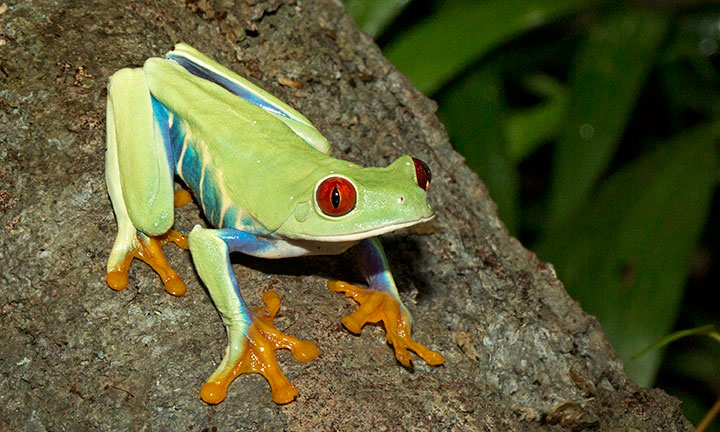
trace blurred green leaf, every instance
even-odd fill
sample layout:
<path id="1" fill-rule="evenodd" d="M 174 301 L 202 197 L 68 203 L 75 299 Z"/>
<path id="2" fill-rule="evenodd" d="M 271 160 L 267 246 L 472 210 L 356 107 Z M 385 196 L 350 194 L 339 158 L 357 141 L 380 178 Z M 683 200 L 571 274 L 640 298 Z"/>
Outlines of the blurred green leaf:
<path id="1" fill-rule="evenodd" d="M 660 339 L 660 340 L 645 348 L 633 356 L 633 359 L 636 359 L 655 349 L 661 348 L 670 343 L 689 336 L 698 336 L 707 335 L 720 342 L 720 335 L 714 325 L 704 325 L 696 328 L 677 331 L 670 334 Z"/>
<path id="2" fill-rule="evenodd" d="M 717 69 L 712 62 L 712 57 L 717 56 L 720 43 L 720 11 L 689 15 L 679 20 L 671 42 L 665 51 L 661 62 L 662 76 L 673 117 L 679 119 L 684 110 L 692 110 L 712 115 L 716 115 L 719 109 L 717 102 L 717 91 L 720 86 L 720 76 Z"/>
<path id="3" fill-rule="evenodd" d="M 403 10 L 412 0 L 346 0 L 345 3 L 347 12 L 352 16 L 356 24 L 372 37 L 377 38 Z"/>
<path id="4" fill-rule="evenodd" d="M 533 153 L 542 144 L 556 137 L 559 132 L 567 109 L 568 99 L 568 91 L 564 86 L 549 76 L 543 75 L 536 75 L 528 79 L 528 86 L 531 91 L 545 100 L 541 103 L 529 108 L 516 111 L 507 116 L 504 123 L 505 136 L 508 143 L 508 155 L 516 162 L 521 161 Z"/>
<path id="5" fill-rule="evenodd" d="M 518 191 L 519 179 L 516 167 L 507 153 L 507 146 L 502 133 L 502 118 L 505 108 L 500 68 L 496 62 L 480 68 L 450 87 L 440 98 L 438 115 L 445 125 L 449 136 L 456 150 L 463 154 L 469 167 L 479 175 L 487 186 L 493 199 L 498 204 L 498 214 L 512 234 L 517 233 L 519 218 L 519 208 Z"/>
<path id="6" fill-rule="evenodd" d="M 720 89 L 720 75 L 712 60 L 713 56 L 717 56 L 720 39 L 720 12 L 706 13 L 687 16 L 679 20 L 670 42 L 659 65 L 661 77 L 670 112 L 670 119 L 673 127 L 682 127 L 684 119 L 689 115 L 704 114 L 707 118 L 717 117 L 720 112 L 720 107 L 717 102 L 718 87 Z"/>
<path id="7" fill-rule="evenodd" d="M 426 94 L 431 95 L 466 67 L 500 44 L 521 33 L 598 4 L 607 4 L 608 0 L 486 0 L 470 2 L 444 2 L 437 12 L 391 41 L 384 49 L 385 54 L 395 66 L 408 76 L 415 86 Z"/>
<path id="8" fill-rule="evenodd" d="M 671 127 L 681 128 L 687 120 L 688 115 L 693 116 L 701 114 L 708 118 L 718 117 L 720 113 L 720 105 L 717 98 L 720 85 L 720 79 L 709 58 L 698 58 L 691 61 L 684 60 L 676 61 L 661 67 L 660 74 L 664 91 L 669 103 L 670 119 Z"/>
<path id="9" fill-rule="evenodd" d="M 555 148 L 549 203 L 549 217 L 551 225 L 559 223 L 580 207 L 599 177 L 603 174 L 617 148 L 650 68 L 667 31 L 669 21 L 667 16 L 647 10 L 635 10 L 621 9 L 609 15 L 593 29 L 585 44 L 580 49 L 570 77 L 570 106 L 565 125 Z"/>
<path id="10" fill-rule="evenodd" d="M 598 317 L 618 354 L 624 361 L 627 374 L 642 386 L 651 384 L 658 368 L 661 352 L 656 350 L 637 360 L 631 360 L 633 354 L 669 332 L 675 322 L 682 295 L 688 264 L 698 236 L 707 216 L 713 190 L 716 183 L 719 163 L 715 145 L 720 135 L 720 121 L 679 135 L 610 177 L 602 186 L 596 198 L 582 211 L 577 213 L 563 224 L 552 229 L 535 249 L 543 259 L 553 262 L 569 293 L 580 302 L 584 309 Z"/>
<path id="11" fill-rule="evenodd" d="M 673 375 L 685 380 L 703 382 L 709 387 L 720 388 L 720 374 L 718 374 L 720 359 L 720 345 L 712 339 L 707 338 L 703 338 L 694 342 L 691 347 L 684 347 L 685 349 L 678 351 L 672 348 L 668 350 L 668 355 L 664 365 Z"/>
<path id="12" fill-rule="evenodd" d="M 714 11 L 705 11 L 701 13 L 688 15 L 680 18 L 672 41 L 664 52 L 663 59 L 668 62 L 676 61 L 682 59 L 705 58 L 711 55 L 717 54 L 720 43 L 720 26 L 717 25 L 720 20 L 720 10 Z"/>

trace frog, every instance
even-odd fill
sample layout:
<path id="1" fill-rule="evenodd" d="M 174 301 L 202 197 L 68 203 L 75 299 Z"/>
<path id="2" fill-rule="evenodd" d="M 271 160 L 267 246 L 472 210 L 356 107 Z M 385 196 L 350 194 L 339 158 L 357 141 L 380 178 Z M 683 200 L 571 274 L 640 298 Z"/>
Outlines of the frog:
<path id="1" fill-rule="evenodd" d="M 340 320 L 345 328 L 358 336 L 366 323 L 382 323 L 397 360 L 405 367 L 413 367 L 412 351 L 429 365 L 443 365 L 444 355 L 415 341 L 411 335 L 411 315 L 401 299 L 378 235 L 430 221 L 435 214 L 426 194 L 433 177 L 428 165 L 420 159 L 404 155 L 385 167 L 365 167 L 331 156 L 331 144 L 307 118 L 286 103 L 187 44 L 180 43 L 164 56 L 147 58 L 142 67 L 120 69 L 111 76 L 107 87 L 105 180 L 119 230 L 107 261 L 106 281 L 110 288 L 119 291 L 128 287 L 128 271 L 135 258 L 145 262 L 161 277 L 166 292 L 177 297 L 186 294 L 186 285 L 164 255 L 162 248 L 169 242 L 189 251 L 197 274 L 208 291 L 226 329 L 227 345 L 222 361 L 200 388 L 200 398 L 208 404 L 218 404 L 226 398 L 229 386 L 240 374 L 257 373 L 267 378 L 274 403 L 285 404 L 295 400 L 299 393 L 280 368 L 274 351 L 287 348 L 298 362 L 309 362 L 318 356 L 318 348 L 312 341 L 301 340 L 276 329 L 273 321 L 280 308 L 280 295 L 270 289 L 263 296 L 264 307 L 250 307 L 243 299 L 229 258 L 232 251 L 270 260 L 311 255 L 336 255 L 350 250 L 367 282 L 366 287 L 332 279 L 326 287 L 359 303 L 358 309 Z M 194 197 L 209 226 L 195 225 L 187 235 L 173 229 L 175 208 L 188 204 Z"/>

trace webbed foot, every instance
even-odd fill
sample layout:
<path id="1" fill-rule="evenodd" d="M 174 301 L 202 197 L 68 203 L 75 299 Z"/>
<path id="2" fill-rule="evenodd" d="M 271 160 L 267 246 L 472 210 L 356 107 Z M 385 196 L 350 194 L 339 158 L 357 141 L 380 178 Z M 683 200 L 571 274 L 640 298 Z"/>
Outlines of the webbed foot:
<path id="1" fill-rule="evenodd" d="M 184 295 L 187 287 L 167 261 L 162 251 L 164 245 L 171 242 L 184 249 L 189 249 L 187 236 L 170 229 L 165 235 L 150 237 L 140 233 L 136 234 L 137 240 L 134 247 L 125 254 L 123 259 L 108 271 L 106 278 L 108 285 L 113 289 L 118 291 L 126 288 L 128 281 L 128 271 L 133 259 L 138 258 L 152 267 L 161 276 L 166 292 L 176 296 Z"/>
<path id="2" fill-rule="evenodd" d="M 411 319 L 400 302 L 387 292 L 360 287 L 339 281 L 329 281 L 327 285 L 332 292 L 344 292 L 346 297 L 351 297 L 360 304 L 359 308 L 351 314 L 341 319 L 343 324 L 351 333 L 360 334 L 363 326 L 367 323 L 377 323 L 382 321 L 385 327 L 387 340 L 394 348 L 396 359 L 406 367 L 412 367 L 412 359 L 408 350 L 412 350 L 429 365 L 439 365 L 444 363 L 444 357 L 438 352 L 431 350 L 411 339 Z"/>
<path id="3" fill-rule="evenodd" d="M 128 286 L 128 271 L 133 259 L 138 258 L 150 265 L 161 277 L 167 292 L 176 296 L 184 295 L 186 291 L 185 284 L 171 267 L 165 258 L 161 248 L 169 242 L 172 242 L 183 249 L 188 250 L 189 246 L 187 236 L 171 229 L 163 235 L 151 237 L 136 233 L 136 240 L 131 243 L 133 245 L 112 268 L 108 270 L 106 278 L 108 285 L 116 291 L 122 290 Z M 188 204 L 193 198 L 187 190 L 179 190 L 174 192 L 174 207 L 181 207 Z"/>
<path id="4" fill-rule="evenodd" d="M 318 354 L 317 346 L 313 342 L 300 340 L 285 334 L 274 327 L 273 320 L 280 307 L 280 299 L 277 293 L 273 291 L 267 291 L 263 297 L 264 307 L 252 307 L 251 321 L 245 331 L 245 346 L 236 360 L 228 359 L 228 351 L 220 366 L 201 388 L 200 395 L 203 400 L 210 404 L 217 404 L 223 401 L 226 396 L 228 386 L 238 375 L 248 373 L 258 373 L 264 376 L 270 384 L 273 401 L 278 404 L 290 403 L 298 395 L 298 391 L 283 374 L 277 361 L 274 351 L 283 348 L 290 350 L 294 358 L 300 362 L 308 362 L 316 358 Z M 233 330 L 229 326 L 228 333 Z"/>

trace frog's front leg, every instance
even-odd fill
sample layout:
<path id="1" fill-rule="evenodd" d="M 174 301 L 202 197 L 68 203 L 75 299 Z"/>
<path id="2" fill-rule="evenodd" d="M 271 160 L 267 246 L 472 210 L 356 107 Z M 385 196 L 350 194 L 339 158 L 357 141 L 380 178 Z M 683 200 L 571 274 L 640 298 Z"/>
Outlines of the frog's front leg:
<path id="1" fill-rule="evenodd" d="M 174 206 L 187 203 L 187 192 L 173 193 L 173 179 L 167 134 L 167 118 L 159 105 L 155 107 L 142 69 L 123 69 L 113 75 L 108 86 L 107 121 L 106 182 L 118 225 L 118 233 L 107 264 L 107 281 L 109 286 L 116 290 L 124 289 L 128 282 L 127 272 L 133 259 L 138 258 L 149 264 L 161 277 L 167 291 L 175 296 L 185 294 L 185 285 L 166 260 L 160 248 L 169 241 L 183 248 L 188 249 L 186 236 L 172 230 Z"/>
<path id="2" fill-rule="evenodd" d="M 342 323 L 347 329 L 356 334 L 360 334 L 362 327 L 367 323 L 377 323 L 382 321 L 385 327 L 387 341 L 394 347 L 396 359 L 407 367 L 412 367 L 412 358 L 407 350 L 412 350 L 426 362 L 431 365 L 439 365 L 444 363 L 444 358 L 440 353 L 433 351 L 411 339 L 411 326 L 412 322 L 409 312 L 400 299 L 382 247 L 377 238 L 369 238 L 362 241 L 353 248 L 357 261 L 369 284 L 369 288 L 364 288 L 339 281 L 328 281 L 328 288 L 335 292 L 344 292 L 347 297 L 351 297 L 361 305 L 356 311 L 342 319 Z"/>
<path id="3" fill-rule="evenodd" d="M 229 259 L 229 251 L 237 251 L 257 256 L 273 256 L 273 250 L 276 246 L 272 241 L 233 229 L 207 229 L 196 226 L 189 235 L 190 249 L 197 272 L 205 284 L 221 316 L 227 331 L 228 345 L 222 362 L 201 388 L 200 396 L 206 403 L 217 404 L 225 398 L 228 386 L 238 375 L 246 373 L 258 373 L 263 375 L 271 386 L 273 401 L 279 404 L 291 402 L 299 392 L 282 373 L 273 350 L 285 348 L 291 351 L 297 361 L 306 362 L 313 360 L 318 354 L 316 345 L 309 341 L 301 341 L 274 328 L 273 319 L 280 307 L 280 297 L 273 291 L 266 292 L 263 298 L 266 308 L 248 308 L 241 295 Z"/>

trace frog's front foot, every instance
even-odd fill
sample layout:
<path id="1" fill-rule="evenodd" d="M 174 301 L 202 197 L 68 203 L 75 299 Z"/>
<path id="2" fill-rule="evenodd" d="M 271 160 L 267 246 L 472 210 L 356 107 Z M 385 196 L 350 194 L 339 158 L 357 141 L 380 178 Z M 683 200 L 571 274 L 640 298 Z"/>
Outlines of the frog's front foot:
<path id="1" fill-rule="evenodd" d="M 187 287 L 167 261 L 162 251 L 162 247 L 169 242 L 172 242 L 185 250 L 189 249 L 187 235 L 171 230 L 160 236 L 147 236 L 138 232 L 132 247 L 108 270 L 106 278 L 108 285 L 113 289 L 118 291 L 126 288 L 128 281 L 128 271 L 133 259 L 138 258 L 151 266 L 160 276 L 167 292 L 176 296 L 184 295 Z"/>
<path id="2" fill-rule="evenodd" d="M 223 401 L 226 396 L 228 386 L 238 375 L 248 373 L 258 373 L 264 376 L 270 384 L 273 401 L 278 404 L 290 403 L 298 395 L 298 391 L 283 374 L 277 361 L 274 351 L 282 348 L 289 349 L 296 360 L 300 362 L 308 362 L 316 358 L 318 354 L 317 346 L 312 342 L 299 340 L 285 334 L 274 327 L 273 320 L 280 307 L 280 298 L 275 291 L 267 291 L 262 298 L 266 308 L 252 308 L 251 322 L 226 323 L 228 333 L 229 345 L 222 363 L 201 388 L 200 397 L 209 404 L 217 404 Z"/>
<path id="3" fill-rule="evenodd" d="M 412 350 L 429 365 L 439 365 L 444 363 L 444 357 L 438 352 L 431 350 L 411 339 L 411 327 L 410 318 L 401 303 L 388 292 L 360 287 L 339 281 L 328 281 L 328 288 L 334 292 L 344 292 L 347 297 L 351 297 L 361 305 L 356 311 L 342 319 L 343 324 L 351 333 L 360 334 L 362 327 L 367 323 L 377 323 L 382 321 L 385 327 L 387 340 L 394 348 L 396 359 L 406 367 L 412 367 L 412 358 L 407 350 Z"/>

